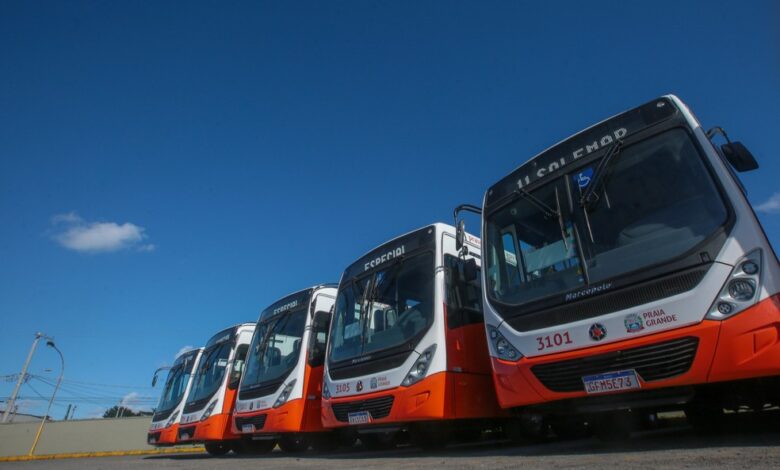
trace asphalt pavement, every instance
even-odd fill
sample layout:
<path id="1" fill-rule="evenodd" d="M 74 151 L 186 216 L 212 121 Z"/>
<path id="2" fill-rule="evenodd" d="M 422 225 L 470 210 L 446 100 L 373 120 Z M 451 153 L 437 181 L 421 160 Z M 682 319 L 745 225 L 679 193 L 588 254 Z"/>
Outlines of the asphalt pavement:
<path id="1" fill-rule="evenodd" d="M 721 430 L 701 434 L 683 423 L 678 425 L 633 434 L 629 439 L 617 442 L 606 442 L 593 438 L 519 446 L 513 445 L 507 441 L 490 441 L 452 446 L 442 451 L 427 452 L 408 446 L 381 452 L 367 451 L 360 446 L 330 454 L 285 454 L 277 450 L 265 456 L 238 456 L 212 457 L 205 454 L 187 454 L 71 459 L 0 463 L 2 469 L 98 469 L 107 468 L 130 469 L 153 468 L 180 469 L 220 468 L 285 469 L 404 469 L 431 467 L 452 469 L 467 468 L 501 469 L 506 468 L 609 468 L 622 469 L 691 468 L 780 468 L 780 413 L 765 414 L 759 417 L 734 417 L 725 424 Z"/>

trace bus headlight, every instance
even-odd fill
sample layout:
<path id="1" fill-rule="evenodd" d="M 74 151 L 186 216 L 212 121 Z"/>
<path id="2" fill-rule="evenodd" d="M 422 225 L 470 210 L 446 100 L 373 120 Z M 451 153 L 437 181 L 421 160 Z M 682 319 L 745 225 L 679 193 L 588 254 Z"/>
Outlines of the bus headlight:
<path id="1" fill-rule="evenodd" d="M 487 325 L 488 334 L 490 342 L 492 343 L 497 354 L 500 359 L 512 361 L 516 361 L 523 357 L 511 343 L 493 326 Z"/>
<path id="2" fill-rule="evenodd" d="M 277 408 L 285 403 L 288 399 L 291 393 L 296 382 L 296 379 L 291 380 L 284 388 L 275 402 L 272 408 Z"/>
<path id="3" fill-rule="evenodd" d="M 753 305 L 757 299 L 757 292 L 760 285 L 760 279 L 762 256 L 762 250 L 758 249 L 751 252 L 736 264 L 718 296 L 705 318 L 715 320 L 724 320 Z"/>
<path id="4" fill-rule="evenodd" d="M 433 344 L 422 352 L 402 382 L 401 386 L 409 386 L 424 378 L 430 365 L 436 349 L 436 344 Z"/>
<path id="5" fill-rule="evenodd" d="M 217 400 L 215 400 L 208 406 L 202 415 L 200 419 L 202 421 L 203 421 L 209 418 L 214 410 L 216 406 L 217 402 Z"/>
<path id="6" fill-rule="evenodd" d="M 178 410 L 170 417 L 165 426 L 166 428 L 172 426 L 175 422 L 177 419 L 179 415 L 179 411 Z"/>

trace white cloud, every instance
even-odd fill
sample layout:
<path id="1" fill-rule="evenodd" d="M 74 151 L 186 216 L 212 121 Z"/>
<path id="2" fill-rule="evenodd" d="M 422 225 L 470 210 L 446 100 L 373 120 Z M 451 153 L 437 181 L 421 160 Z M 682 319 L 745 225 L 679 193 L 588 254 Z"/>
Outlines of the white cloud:
<path id="1" fill-rule="evenodd" d="M 755 210 L 759 212 L 768 213 L 776 213 L 780 212 L 780 192 L 776 192 L 765 201 L 755 206 Z"/>
<path id="2" fill-rule="evenodd" d="M 140 399 L 140 394 L 136 392 L 130 392 L 123 397 L 120 402 L 120 406 L 127 408 L 135 412 L 139 411 L 141 407 L 139 403 Z"/>
<path id="3" fill-rule="evenodd" d="M 127 249 L 133 249 L 143 252 L 149 252 L 155 250 L 155 245 L 143 242 L 148 238 L 143 227 L 130 223 L 119 224 L 115 222 L 94 222 L 86 221 L 74 212 L 55 215 L 51 220 L 54 230 L 53 239 L 66 248 L 76 251 L 90 253 L 109 252 Z"/>
<path id="4" fill-rule="evenodd" d="M 179 357 L 182 354 L 191 350 L 195 349 L 195 347 L 190 345 L 188 345 L 183 347 L 176 353 L 177 354 L 173 357 L 175 358 Z"/>

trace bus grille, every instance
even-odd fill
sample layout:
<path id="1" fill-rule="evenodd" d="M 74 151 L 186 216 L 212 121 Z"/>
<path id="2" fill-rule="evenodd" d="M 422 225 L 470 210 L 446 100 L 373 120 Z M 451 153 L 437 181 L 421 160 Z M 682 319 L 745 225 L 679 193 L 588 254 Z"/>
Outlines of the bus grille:
<path id="1" fill-rule="evenodd" d="M 670 341 L 629 349 L 616 351 L 589 357 L 537 365 L 531 368 L 532 372 L 545 387 L 556 392 L 575 392 L 584 390 L 582 376 L 632 369 L 646 382 L 670 378 L 687 372 L 692 365 L 698 346 L 698 337 L 685 337 Z"/>
<path id="2" fill-rule="evenodd" d="M 339 403 L 334 403 L 332 406 L 334 414 L 337 420 L 343 422 L 348 422 L 348 417 L 349 413 L 364 411 L 368 411 L 373 419 L 380 419 L 389 416 L 394 400 L 394 396 L 387 396 L 377 398 L 359 401 Z"/>
<path id="3" fill-rule="evenodd" d="M 235 417 L 235 423 L 238 430 L 241 431 L 244 425 L 250 424 L 254 426 L 254 431 L 258 431 L 262 429 L 266 421 L 267 415 L 265 414 L 259 414 L 259 415 L 248 417 Z"/>

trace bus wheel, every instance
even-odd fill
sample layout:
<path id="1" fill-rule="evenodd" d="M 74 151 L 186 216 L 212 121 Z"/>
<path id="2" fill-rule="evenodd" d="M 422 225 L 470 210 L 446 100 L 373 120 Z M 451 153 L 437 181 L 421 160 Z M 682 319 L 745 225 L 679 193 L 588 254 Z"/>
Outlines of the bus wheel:
<path id="1" fill-rule="evenodd" d="M 558 439 L 565 440 L 578 439 L 588 437 L 591 433 L 589 428 L 583 419 L 575 416 L 573 417 L 568 416 L 555 419 L 551 424 L 552 430 Z"/>
<path id="2" fill-rule="evenodd" d="M 351 448 L 355 445 L 358 439 L 358 433 L 353 429 L 345 429 L 343 428 L 332 432 L 337 434 L 338 443 L 339 447 Z"/>
<path id="3" fill-rule="evenodd" d="M 259 455 L 266 454 L 270 452 L 275 448 L 276 444 L 276 440 L 253 440 L 243 442 L 244 446 L 245 452 L 250 454 Z"/>
<path id="4" fill-rule="evenodd" d="M 231 449 L 229 445 L 225 443 L 221 442 L 207 442 L 204 446 L 208 454 L 215 456 L 223 456 L 227 454 Z"/>
<path id="5" fill-rule="evenodd" d="M 285 452 L 292 453 L 298 453 L 303 452 L 307 450 L 309 446 L 309 442 L 304 436 L 300 435 L 287 435 L 280 438 L 278 443 L 280 448 Z"/>
<path id="6" fill-rule="evenodd" d="M 607 441 L 611 442 L 629 440 L 631 432 L 638 428 L 637 415 L 629 411 L 617 411 L 613 412 L 601 413 L 593 418 L 593 427 L 595 436 L 603 441 Z"/>
<path id="7" fill-rule="evenodd" d="M 395 432 L 386 432 L 382 433 L 360 434 L 359 438 L 364 446 L 369 450 L 375 451 L 380 450 L 386 450 L 394 448 L 396 445 Z"/>
<path id="8" fill-rule="evenodd" d="M 723 411 L 721 407 L 712 404 L 700 403 L 692 403 L 684 408 L 685 415 L 688 422 L 695 430 L 702 432 L 717 432 L 722 425 Z"/>
<path id="9" fill-rule="evenodd" d="M 325 432 L 321 433 L 317 433 L 311 436 L 310 437 L 311 446 L 314 451 L 322 453 L 334 451 L 339 448 L 340 442 L 339 435 L 335 432 Z"/>
<path id="10" fill-rule="evenodd" d="M 506 437 L 516 444 L 523 445 L 535 443 L 541 443 L 547 441 L 550 432 L 548 420 L 544 416 L 536 414 L 522 414 L 516 418 L 507 420 L 503 426 Z"/>
<path id="11" fill-rule="evenodd" d="M 449 442 L 452 433 L 450 427 L 443 423 L 436 423 L 436 425 L 431 425 L 428 423 L 416 423 L 410 430 L 410 436 L 411 444 L 419 447 L 425 450 L 434 450 L 446 447 Z"/>

